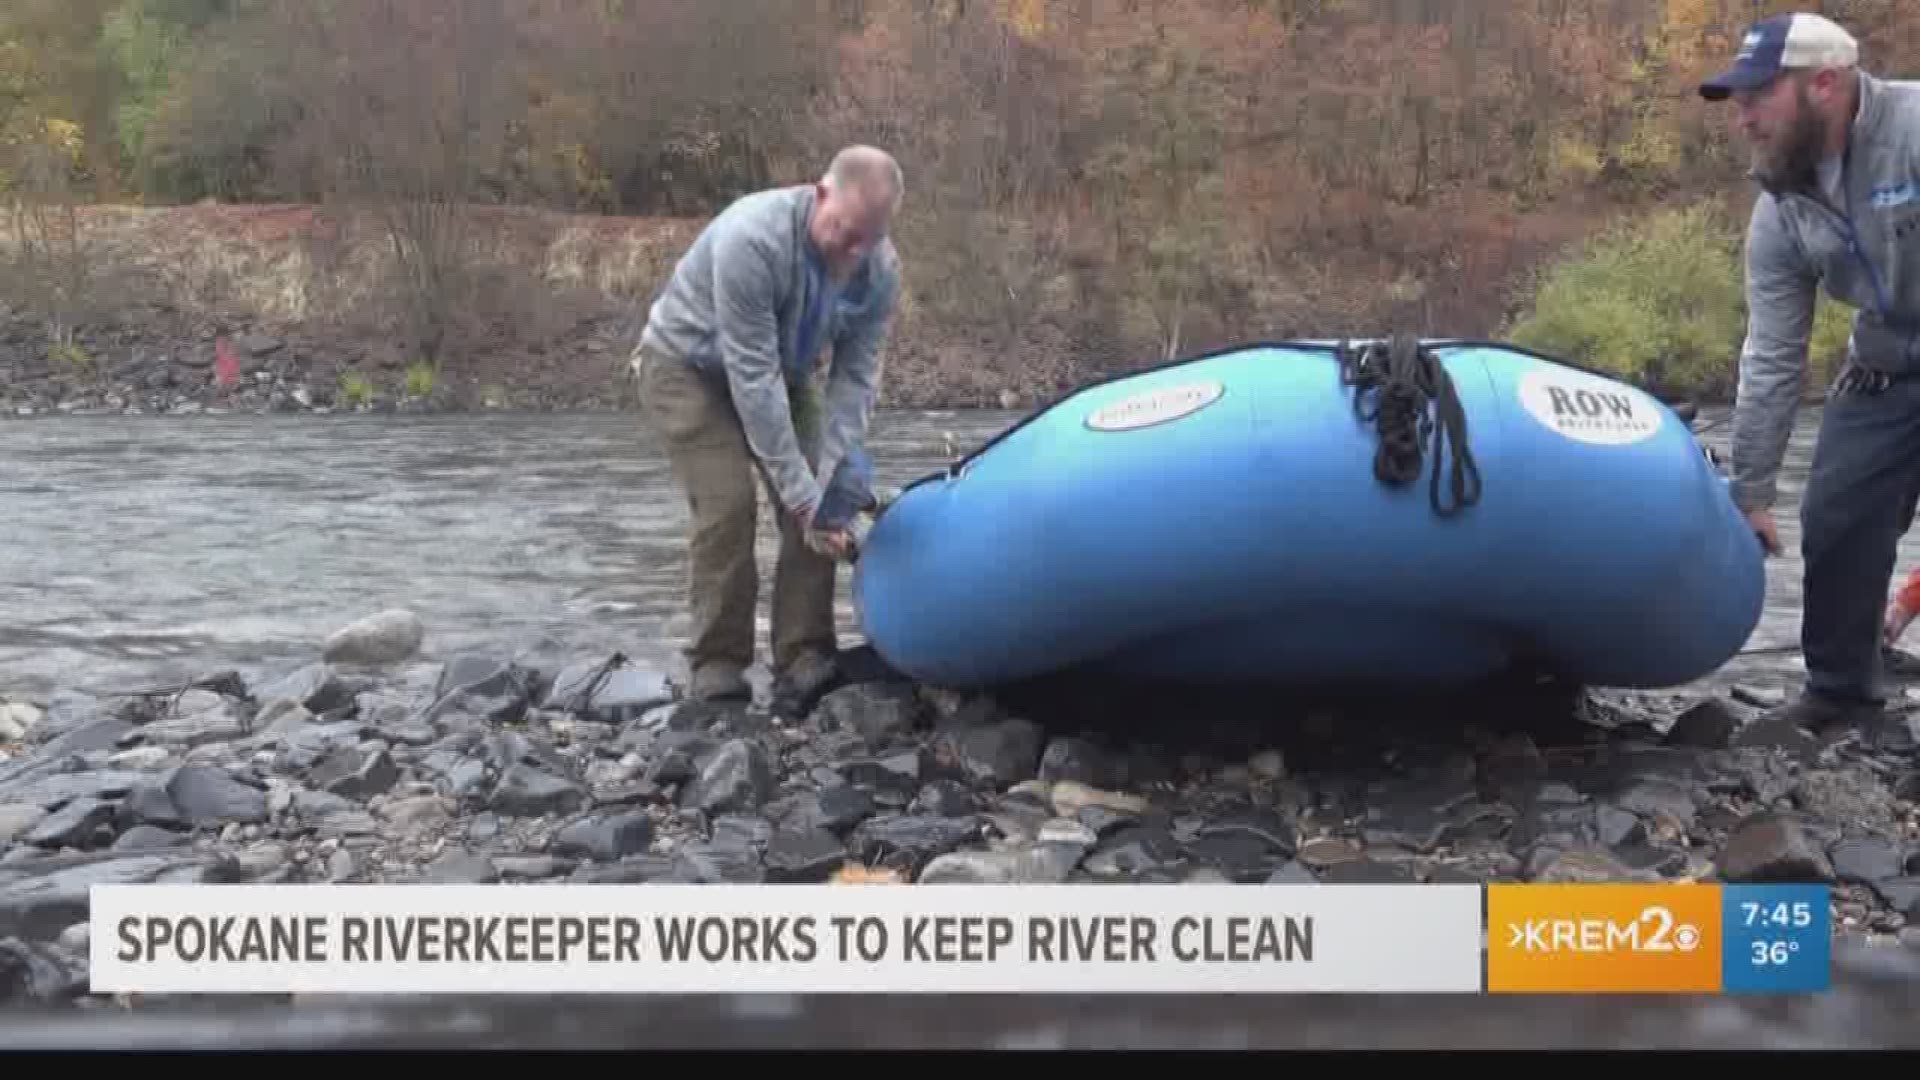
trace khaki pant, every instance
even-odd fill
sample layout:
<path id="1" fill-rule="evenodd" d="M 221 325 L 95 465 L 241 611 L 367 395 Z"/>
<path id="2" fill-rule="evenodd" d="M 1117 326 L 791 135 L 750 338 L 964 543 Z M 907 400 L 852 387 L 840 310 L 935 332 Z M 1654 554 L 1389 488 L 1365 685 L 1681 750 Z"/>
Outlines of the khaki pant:
<path id="1" fill-rule="evenodd" d="M 780 539 L 772 591 L 771 636 L 774 671 L 783 672 L 809 651 L 831 655 L 837 646 L 833 606 L 837 567 L 833 560 L 807 546 L 798 526 L 784 510 L 752 455 L 741 423 L 726 393 L 683 362 L 642 348 L 638 388 L 645 416 L 664 444 L 675 479 L 685 493 L 691 518 L 689 586 L 692 626 L 686 657 L 693 672 L 723 666 L 744 669 L 753 662 L 758 581 L 755 548 L 758 515 L 754 477 L 758 475 L 775 510 Z M 802 445 L 810 463 L 816 462 L 818 445 Z"/>

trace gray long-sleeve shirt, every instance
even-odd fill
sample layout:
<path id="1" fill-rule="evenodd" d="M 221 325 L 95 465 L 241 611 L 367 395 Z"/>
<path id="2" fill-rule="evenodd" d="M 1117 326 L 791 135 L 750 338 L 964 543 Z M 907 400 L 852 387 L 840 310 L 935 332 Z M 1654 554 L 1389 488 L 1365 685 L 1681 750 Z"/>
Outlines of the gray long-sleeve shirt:
<path id="1" fill-rule="evenodd" d="M 1812 190 L 1762 192 L 1754 203 L 1746 242 L 1747 335 L 1740 354 L 1737 397 L 1731 432 L 1732 494 L 1743 511 L 1771 506 L 1776 499 L 1778 475 L 1806 379 L 1806 368 L 1818 288 L 1858 309 L 1849 346 L 1849 361 L 1859 366 L 1896 375 L 1920 374 L 1920 82 L 1881 80 L 1862 73 L 1860 99 L 1834 195 Z"/>
<path id="2" fill-rule="evenodd" d="M 817 195 L 811 184 L 755 192 L 734 202 L 709 223 L 680 261 L 651 308 L 641 344 L 689 362 L 704 373 L 724 381 L 745 430 L 750 449 L 761 462 L 782 505 L 791 512 L 816 505 L 841 458 L 864 442 L 877 391 L 881 348 L 889 328 L 900 285 L 898 256 L 890 240 L 881 242 L 837 289 L 810 268 L 807 223 Z M 811 379 L 820 346 L 832 345 L 832 366 L 824 396 L 817 472 L 808 466 L 794 423 L 789 388 Z M 811 350 L 800 344 L 810 308 L 821 313 Z"/>

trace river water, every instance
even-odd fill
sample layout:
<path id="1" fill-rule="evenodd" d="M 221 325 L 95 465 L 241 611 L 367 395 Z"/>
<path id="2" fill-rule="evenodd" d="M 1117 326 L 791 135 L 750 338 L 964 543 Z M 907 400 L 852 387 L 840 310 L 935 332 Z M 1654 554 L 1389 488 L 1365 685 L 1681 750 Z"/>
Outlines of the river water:
<path id="1" fill-rule="evenodd" d="M 305 662 L 334 628 L 383 607 L 409 607 L 425 621 L 434 657 L 469 648 L 520 648 L 547 639 L 577 653 L 623 651 L 632 659 L 669 662 L 683 628 L 685 507 L 662 456 L 636 416 L 615 415 L 403 417 L 339 416 L 61 417 L 0 424 L 0 692 L 41 695 L 60 685 L 108 692 L 230 668 L 251 672 Z M 969 447 L 1012 419 L 999 414 L 913 413 L 877 417 L 872 444 L 881 483 L 897 484 L 941 466 L 947 438 Z M 762 558 L 770 571 L 776 546 L 771 518 L 763 513 Z M 842 625 L 854 629 L 842 588 Z"/>
<path id="2" fill-rule="evenodd" d="M 332 629 L 378 609 L 405 606 L 424 618 L 432 657 L 470 648 L 523 648 L 544 638 L 575 654 L 620 651 L 637 660 L 670 663 L 683 628 L 685 508 L 651 436 L 632 414 L 599 415 L 83 417 L 0 422 L 0 693 L 42 696 L 59 686 L 106 692 L 179 680 L 227 667 L 253 674 L 306 662 Z M 872 447 L 882 483 L 895 484 L 926 474 L 1019 418 L 1001 412 L 888 412 L 876 417 Z M 1777 683 L 1796 674 L 1796 643 L 1799 601 L 1797 525 L 1789 511 L 1780 521 L 1790 554 L 1770 563 L 1770 606 L 1750 645 L 1762 653 L 1732 663 L 1714 679 Z M 1783 482 L 1784 498 L 1797 501 L 1818 412 L 1809 409 L 1795 437 Z M 771 519 L 763 515 L 762 560 L 770 569 L 775 547 Z M 1704 440 L 1724 450 L 1725 425 L 1703 418 Z M 842 574 L 841 608 L 843 632 L 855 634 Z"/>

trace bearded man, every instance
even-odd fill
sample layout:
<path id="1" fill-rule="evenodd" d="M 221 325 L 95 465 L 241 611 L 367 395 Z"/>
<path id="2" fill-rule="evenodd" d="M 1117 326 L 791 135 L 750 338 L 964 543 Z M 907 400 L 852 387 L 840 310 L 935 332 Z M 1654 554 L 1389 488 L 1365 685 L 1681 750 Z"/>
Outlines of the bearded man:
<path id="1" fill-rule="evenodd" d="M 1786 708 L 1792 719 L 1808 729 L 1872 719 L 1885 707 L 1880 668 L 1883 608 L 1900 540 L 1920 493 L 1920 290 L 1920 83 L 1881 80 L 1859 69 L 1857 41 L 1838 25 L 1816 14 L 1796 13 L 1768 18 L 1751 26 L 1732 68 L 1698 88 L 1707 101 L 1730 101 L 1733 128 L 1751 147 L 1751 177 L 1760 188 L 1746 238 L 1747 331 L 1741 354 L 1731 440 L 1732 494 L 1770 555 L 1782 550 L 1773 513 L 1777 477 L 1803 391 L 1818 288 L 1858 309 L 1845 362 L 1828 395 L 1800 512 L 1804 569 L 1802 643 L 1807 673 L 1803 693 Z"/>

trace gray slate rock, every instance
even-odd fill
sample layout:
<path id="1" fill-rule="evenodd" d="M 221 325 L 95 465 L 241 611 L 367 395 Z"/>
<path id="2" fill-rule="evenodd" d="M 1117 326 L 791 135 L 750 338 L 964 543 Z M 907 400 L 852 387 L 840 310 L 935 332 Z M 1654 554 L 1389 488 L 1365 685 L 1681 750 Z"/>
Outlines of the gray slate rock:
<path id="1" fill-rule="evenodd" d="M 653 822 L 646 813 L 639 810 L 606 814 L 598 814 L 570 823 L 555 836 L 551 846 L 554 853 L 563 856 L 605 862 L 611 862 L 646 852 L 654 834 Z"/>
<path id="2" fill-rule="evenodd" d="M 617 724 L 632 722 L 656 707 L 673 700 L 673 693 L 665 672 L 628 665 L 607 669 L 604 661 L 570 665 L 556 675 L 540 706 L 544 709 L 567 709 L 596 721 Z"/>
<path id="3" fill-rule="evenodd" d="M 816 826 L 802 829 L 783 828 L 776 830 L 767 846 L 763 859 L 768 881 L 815 883 L 826 881 L 832 873 L 843 865 L 847 857 L 846 845 L 836 834 Z"/>
<path id="4" fill-rule="evenodd" d="M 759 809 L 772 795 L 775 782 L 773 767 L 765 748 L 755 741 L 735 738 L 723 744 L 699 764 L 697 773 L 687 785 L 680 798 L 680 805 L 712 814 Z"/>
<path id="5" fill-rule="evenodd" d="M 18 837 L 28 832 L 41 820 L 47 816 L 48 811 L 41 806 L 28 804 L 9 804 L 0 806 L 0 850 L 3 850 Z"/>
<path id="6" fill-rule="evenodd" d="M 488 800 L 488 807 L 497 813 L 513 816 L 536 816 L 577 812 L 590 801 L 589 793 L 583 786 L 569 779 L 553 775 L 526 764 L 514 764 L 501 775 Z"/>
<path id="7" fill-rule="evenodd" d="M 1721 874 L 1729 882 L 1833 882 L 1834 870 L 1825 853 L 1810 835 L 1805 825 L 1795 817 L 1773 812 L 1762 812 L 1742 821 L 1729 837 L 1717 861 Z"/>
<path id="8" fill-rule="evenodd" d="M 90 887 L 98 884 L 171 882 L 204 883 L 237 879 L 233 862 L 210 855 L 175 853 L 111 853 L 57 856 L 21 866 L 0 866 L 0 937 L 17 936 L 32 941 L 50 940 L 70 925 L 87 919 Z"/>
<path id="9" fill-rule="evenodd" d="M 363 745 L 336 751 L 313 770 L 309 777 L 310 783 L 315 787 L 343 797 L 363 801 L 387 792 L 400 780 L 401 772 L 390 753 L 383 749 L 369 749 Z"/>
<path id="10" fill-rule="evenodd" d="M 293 702 L 316 716 L 333 712 L 354 704 L 358 686 L 343 678 L 327 663 L 307 665 L 259 688 L 256 695 L 261 702 Z"/>
<path id="11" fill-rule="evenodd" d="M 197 712 L 165 717 L 135 729 L 127 738 L 136 738 L 149 744 L 185 749 L 242 738 L 251 731 L 251 716 L 247 709 L 237 702 L 222 698 L 218 703 Z"/>
<path id="12" fill-rule="evenodd" d="M 263 789 L 241 782 L 223 769 L 202 765 L 187 765 L 176 770 L 167 780 L 164 790 L 179 822 L 195 828 L 217 828 L 231 823 L 254 824 L 265 822 L 269 817 L 267 793 Z"/>
<path id="13" fill-rule="evenodd" d="M 112 843 L 113 835 L 110 825 L 116 814 L 116 804 L 91 798 L 79 798 L 71 801 L 42 819 L 20 838 L 26 843 L 47 848 L 61 848 L 88 849 Z"/>
<path id="14" fill-rule="evenodd" d="M 66 1001 L 85 993 L 88 980 L 84 956 L 71 953 L 57 946 L 31 943 L 11 937 L 0 939 L 0 1008 L 18 1007 Z"/>
<path id="15" fill-rule="evenodd" d="M 910 734 L 929 719 L 929 711 L 910 685 L 886 682 L 863 682 L 837 688 L 824 695 L 817 705 L 815 715 L 822 726 L 853 733 L 871 747 L 882 747 L 898 736 Z"/>

